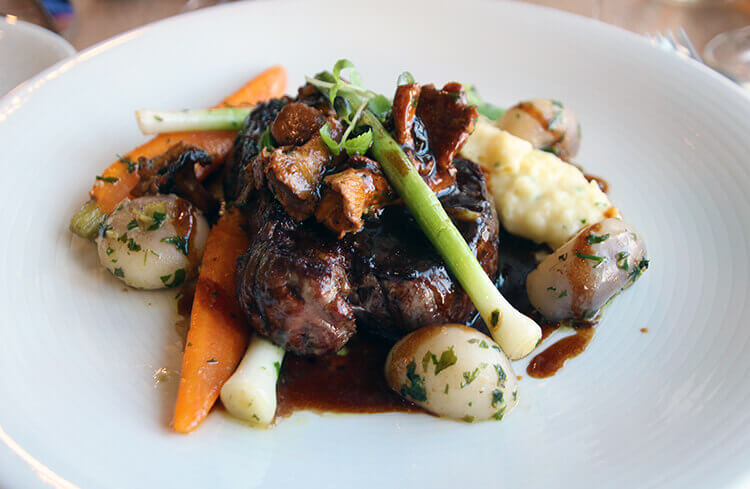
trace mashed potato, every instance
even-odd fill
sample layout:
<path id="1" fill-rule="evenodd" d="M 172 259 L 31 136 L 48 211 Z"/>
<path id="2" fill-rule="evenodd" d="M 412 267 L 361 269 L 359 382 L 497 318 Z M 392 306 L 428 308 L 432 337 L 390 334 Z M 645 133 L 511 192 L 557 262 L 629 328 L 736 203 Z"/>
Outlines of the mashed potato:
<path id="1" fill-rule="evenodd" d="M 556 250 L 581 228 L 603 220 L 606 212 L 608 216 L 613 215 L 612 204 L 596 183 L 587 181 L 581 171 L 550 153 L 534 149 L 530 143 L 499 129 L 486 121 L 480 120 L 461 151 L 463 156 L 478 163 L 490 174 L 489 183 L 502 224 L 511 233 L 541 243 L 545 243 Z"/>

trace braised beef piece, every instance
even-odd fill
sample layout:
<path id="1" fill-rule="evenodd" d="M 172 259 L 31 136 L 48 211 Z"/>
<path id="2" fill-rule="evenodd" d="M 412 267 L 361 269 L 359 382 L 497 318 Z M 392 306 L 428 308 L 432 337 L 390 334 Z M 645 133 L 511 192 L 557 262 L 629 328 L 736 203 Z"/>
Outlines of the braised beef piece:
<path id="1" fill-rule="evenodd" d="M 351 277 L 353 293 L 349 300 L 356 306 L 358 325 L 387 337 L 396 338 L 425 325 L 452 322 L 464 323 L 473 317 L 475 309 L 472 303 L 404 206 L 385 207 L 377 225 L 366 226 L 361 232 L 350 236 L 353 251 Z M 492 198 L 487 190 L 483 174 L 477 165 L 465 159 L 457 159 L 453 161 L 457 171 L 456 187 L 453 192 L 440 198 L 442 205 L 490 277 L 495 277 L 497 270 L 497 251 L 498 221 Z"/>
<path id="2" fill-rule="evenodd" d="M 291 218 L 266 189 L 256 193 L 247 208 L 248 222 L 248 233 L 252 241 L 247 253 L 238 260 L 236 273 L 238 298 L 243 311 L 256 331 L 269 337 L 273 341 L 287 350 L 306 355 L 321 355 L 339 350 L 355 332 L 355 322 L 352 308 L 347 299 L 352 290 L 347 275 L 348 259 L 341 242 L 313 222 L 298 223 Z"/>
<path id="3" fill-rule="evenodd" d="M 198 208 L 210 219 L 217 215 L 220 203 L 198 180 L 196 174 L 196 168 L 212 166 L 213 161 L 210 155 L 201 148 L 185 144 L 181 142 L 171 147 L 163 154 L 151 159 L 140 158 L 138 163 L 139 181 L 131 193 L 136 196 L 174 193 L 190 202 Z"/>
<path id="4" fill-rule="evenodd" d="M 245 210 L 248 220 L 248 233 L 252 241 L 247 253 L 239 259 L 237 271 L 237 290 L 242 309 L 255 329 L 286 349 L 299 354 L 316 355 L 339 350 L 356 330 L 355 324 L 387 337 L 397 338 L 423 325 L 450 322 L 466 322 L 476 313 L 472 303 L 425 237 L 404 206 L 387 207 L 377 222 L 367 223 L 361 232 L 338 239 L 327 229 L 311 220 L 296 223 L 265 189 L 256 193 Z M 457 178 L 455 191 L 440 198 L 441 202 L 491 278 L 496 275 L 498 221 L 482 172 L 473 162 L 456 159 Z"/>
<path id="5" fill-rule="evenodd" d="M 261 147 L 259 141 L 262 134 L 269 128 L 283 108 L 292 100 L 287 97 L 283 97 L 258 104 L 254 110 L 247 116 L 234 142 L 231 153 L 225 165 L 224 184 L 225 198 L 229 201 L 242 200 L 241 196 L 248 187 L 252 188 L 252 173 L 247 170 L 255 157 L 260 153 Z"/>

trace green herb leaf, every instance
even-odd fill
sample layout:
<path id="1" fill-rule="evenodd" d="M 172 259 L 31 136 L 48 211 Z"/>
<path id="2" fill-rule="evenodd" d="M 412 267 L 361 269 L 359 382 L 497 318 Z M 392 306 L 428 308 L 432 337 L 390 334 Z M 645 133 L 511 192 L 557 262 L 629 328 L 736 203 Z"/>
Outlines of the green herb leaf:
<path id="1" fill-rule="evenodd" d="M 376 117 L 382 121 L 386 120 L 390 114 L 392 110 L 392 102 L 388 98 L 380 94 L 378 94 L 369 100 L 368 104 L 368 108 Z"/>
<path id="2" fill-rule="evenodd" d="M 416 401 L 423 402 L 427 400 L 426 392 L 424 386 L 424 379 L 416 373 L 416 364 L 413 359 L 407 366 L 407 378 L 408 384 L 403 384 L 400 391 L 402 396 L 411 398 Z"/>
<path id="3" fill-rule="evenodd" d="M 113 248 L 109 247 L 107 247 L 106 252 L 107 255 L 109 256 L 113 254 L 115 250 Z"/>
<path id="4" fill-rule="evenodd" d="M 368 151 L 372 143 L 373 133 L 371 129 L 370 129 L 356 137 L 350 138 L 343 142 L 343 147 L 349 155 L 363 155 Z"/>
<path id="5" fill-rule="evenodd" d="M 97 175 L 96 178 L 97 181 L 103 181 L 107 183 L 114 183 L 118 181 L 120 179 L 116 177 L 105 177 Z"/>
<path id="6" fill-rule="evenodd" d="M 124 272 L 122 268 L 120 267 L 116 268 L 115 268 L 113 272 L 114 276 L 122 278 L 124 277 Z"/>
<path id="7" fill-rule="evenodd" d="M 479 373 L 479 368 L 475 368 L 472 372 L 467 371 L 463 372 L 462 376 L 463 374 L 464 383 L 461 384 L 461 388 L 466 387 L 464 386 L 468 385 L 476 379 Z"/>
<path id="8" fill-rule="evenodd" d="M 138 168 L 138 164 L 137 163 L 132 161 L 130 158 L 121 156 L 122 155 L 117 154 L 116 157 L 117 155 L 118 160 L 126 164 L 128 173 L 132 173 Z"/>
<path id="9" fill-rule="evenodd" d="M 492 327 L 496 327 L 499 321 L 500 314 L 500 310 L 493 310 L 491 314 L 490 321 Z"/>
<path id="10" fill-rule="evenodd" d="M 629 255 L 629 253 L 625 251 L 621 252 L 620 252 L 616 254 L 617 263 L 616 261 L 618 268 L 619 268 L 625 271 L 628 271 L 629 267 L 628 266 L 627 259 Z"/>
<path id="11" fill-rule="evenodd" d="M 580 258 L 583 259 L 594 261 L 595 263 L 592 268 L 595 268 L 599 266 L 605 259 L 604 257 L 593 255 L 588 254 L 584 254 L 576 252 L 575 255 Z"/>
<path id="12" fill-rule="evenodd" d="M 141 250 L 141 246 L 131 238 L 129 238 L 127 244 L 128 249 L 132 251 L 136 252 Z"/>
<path id="13" fill-rule="evenodd" d="M 174 274 L 174 278 L 170 284 L 169 280 L 172 274 L 165 275 L 160 277 L 163 284 L 170 288 L 176 287 L 180 285 L 184 282 L 186 275 L 185 269 L 177 269 Z"/>
<path id="14" fill-rule="evenodd" d="M 276 361 L 273 363 L 277 376 L 280 374 L 280 368 L 281 366 L 279 361 Z"/>
<path id="15" fill-rule="evenodd" d="M 500 421 L 503 419 L 505 411 L 505 406 L 504 406 L 492 415 L 492 418 L 498 421 Z"/>
<path id="16" fill-rule="evenodd" d="M 172 244 L 185 255 L 187 256 L 189 252 L 189 241 L 187 238 L 179 236 L 172 236 L 165 238 L 161 239 L 160 241 L 165 243 Z"/>
<path id="17" fill-rule="evenodd" d="M 503 392 L 500 390 L 495 390 L 492 392 L 492 396 L 491 407 L 495 407 L 503 401 Z"/>
<path id="18" fill-rule="evenodd" d="M 331 137 L 330 130 L 330 124 L 327 122 L 320 128 L 319 133 L 323 141 L 333 155 L 338 156 L 340 153 L 340 148 L 338 143 Z"/>
<path id="19" fill-rule="evenodd" d="M 462 419 L 462 421 L 469 423 L 473 423 L 475 419 L 475 417 L 470 415 L 465 415 Z"/>
<path id="20" fill-rule="evenodd" d="M 127 225 L 127 230 L 129 231 L 138 227 L 138 223 L 136 219 L 134 217 Z"/>
<path id="21" fill-rule="evenodd" d="M 332 72 L 335 79 L 339 79 L 341 74 L 343 70 L 350 69 L 355 67 L 354 63 L 347 59 L 340 59 L 334 64 Z"/>
<path id="22" fill-rule="evenodd" d="M 155 210 L 152 215 L 153 223 L 146 230 L 151 231 L 158 229 L 166 218 L 166 213 L 160 212 Z"/>
<path id="23" fill-rule="evenodd" d="M 453 365 L 457 363 L 457 357 L 454 350 L 453 345 L 449 349 L 442 352 L 440 358 L 435 363 L 435 375 L 438 375 L 440 372 Z"/>
<path id="24" fill-rule="evenodd" d="M 498 383 L 501 383 L 505 381 L 507 377 L 505 372 L 501 365 L 499 364 L 494 364 L 495 369 L 498 375 Z"/>
<path id="25" fill-rule="evenodd" d="M 567 296 L 568 295 L 567 290 L 563 290 L 558 296 L 558 298 L 562 298 Z"/>
<path id="26" fill-rule="evenodd" d="M 347 347 L 345 346 L 336 352 L 337 357 L 338 356 L 347 356 L 349 352 Z"/>
<path id="27" fill-rule="evenodd" d="M 599 236 L 597 236 L 593 234 L 589 234 L 587 237 L 587 242 L 589 245 L 593 244 L 600 243 L 607 240 L 610 236 L 609 232 L 606 234 Z"/>

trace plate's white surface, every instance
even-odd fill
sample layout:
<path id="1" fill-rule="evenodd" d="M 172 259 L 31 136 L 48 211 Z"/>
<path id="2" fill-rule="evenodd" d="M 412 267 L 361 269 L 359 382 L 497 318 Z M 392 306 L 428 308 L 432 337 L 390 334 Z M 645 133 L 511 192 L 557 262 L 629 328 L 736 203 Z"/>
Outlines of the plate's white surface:
<path id="1" fill-rule="evenodd" d="M 0 16 L 0 96 L 5 94 L 25 80 L 63 59 L 75 53 L 75 49 L 64 39 L 58 35 L 44 28 L 11 17 L 9 21 L 5 16 Z"/>
<path id="2" fill-rule="evenodd" d="M 346 4 L 241 3 L 165 21 L 106 42 L 52 68 L 0 102 L 0 142 L 4 185 L 0 200 L 0 318 L 0 487 L 130 488 L 349 487 L 741 488 L 750 484 L 750 348 L 748 262 L 750 207 L 750 100 L 722 77 L 655 48 L 636 36 L 585 19 L 519 4 L 458 2 L 421 4 L 388 0 L 369 7 Z M 172 293 L 123 292 L 121 284 L 97 267 L 93 247 L 67 233 L 67 219 L 85 198 L 93 177 L 118 154 L 141 142 L 131 111 L 143 107 L 207 107 L 270 63 L 288 66 L 292 89 L 307 75 L 328 67 L 340 56 L 355 59 L 370 86 L 390 92 L 400 70 L 410 69 L 420 81 L 462 80 L 477 83 L 487 99 L 506 104 L 537 95 L 563 99 L 582 119 L 584 137 L 579 162 L 612 182 L 612 199 L 647 238 L 653 265 L 642 280 L 613 304 L 588 351 L 568 364 L 555 378 L 542 381 L 527 378 L 521 362 L 521 404 L 504 422 L 467 425 L 420 415 L 297 415 L 269 431 L 253 431 L 216 412 L 191 436 L 173 434 L 167 425 L 175 393 L 175 381 L 154 385 L 152 376 L 156 368 L 180 366 Z"/>

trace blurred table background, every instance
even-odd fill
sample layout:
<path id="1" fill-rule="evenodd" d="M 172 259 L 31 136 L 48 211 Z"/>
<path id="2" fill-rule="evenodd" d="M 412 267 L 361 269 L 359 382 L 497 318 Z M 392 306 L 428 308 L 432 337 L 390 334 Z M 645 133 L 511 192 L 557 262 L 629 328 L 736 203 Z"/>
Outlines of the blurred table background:
<path id="1" fill-rule="evenodd" d="M 684 28 L 700 53 L 703 49 L 709 40 L 719 33 L 750 25 L 750 0 L 522 0 L 527 2 L 554 8 L 593 18 L 642 34 L 654 33 Z M 174 15 L 222 3 L 227 0 L 0 0 L 0 14 L 11 14 L 28 21 L 56 30 L 78 50 L 83 49 L 105 39 L 139 26 Z"/>

